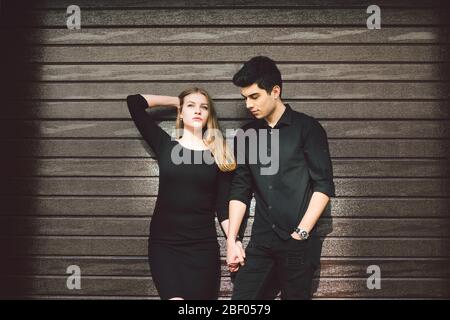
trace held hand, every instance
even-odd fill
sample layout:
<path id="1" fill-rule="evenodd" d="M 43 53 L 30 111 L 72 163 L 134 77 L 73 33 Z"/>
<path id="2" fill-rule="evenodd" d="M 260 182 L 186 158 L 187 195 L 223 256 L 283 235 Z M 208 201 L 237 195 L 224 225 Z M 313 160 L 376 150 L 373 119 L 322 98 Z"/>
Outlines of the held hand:
<path id="1" fill-rule="evenodd" d="M 236 264 L 232 264 L 228 265 L 229 272 L 233 273 L 238 271 L 239 270 L 239 266 L 240 266 L 237 262 Z"/>
<path id="2" fill-rule="evenodd" d="M 241 254 L 244 260 L 244 262 L 240 263 L 242 264 L 237 263 L 233 266 L 230 268 L 230 272 L 234 272 L 238 271 L 239 268 L 241 264 L 243 265 L 244 265 L 246 256 L 245 251 L 245 250 L 241 241 L 237 239 L 236 244 L 239 248 Z"/>
<path id="3" fill-rule="evenodd" d="M 235 240 L 228 240 L 227 243 L 227 264 L 229 268 L 230 272 L 236 272 L 239 268 L 240 265 L 244 265 L 244 256 L 242 247 L 237 244 Z"/>
<path id="4" fill-rule="evenodd" d="M 231 244 L 233 247 L 237 247 L 237 252 L 239 253 L 234 254 L 234 258 L 235 259 L 231 258 L 232 263 L 228 263 L 229 271 L 233 273 L 238 271 L 241 264 L 244 265 L 244 262 L 241 260 L 245 259 L 245 251 L 243 247 L 242 242 L 239 240 L 238 239 L 235 243 L 235 245 Z M 241 256 L 243 259 L 238 258 Z M 228 249 L 227 252 L 229 252 Z M 234 250 L 236 249 L 231 249 Z M 243 262 L 238 262 L 241 261 Z"/>
<path id="5" fill-rule="evenodd" d="M 231 264 L 234 263 L 238 263 L 242 265 L 244 264 L 244 256 L 245 254 L 243 250 L 242 245 L 239 240 L 237 243 L 235 240 L 230 240 L 228 241 L 227 242 L 227 263 Z"/>
<path id="6" fill-rule="evenodd" d="M 241 241 L 239 240 L 236 241 L 237 246 L 241 249 L 241 253 L 244 259 L 246 258 L 245 249 L 244 250 L 243 245 Z"/>

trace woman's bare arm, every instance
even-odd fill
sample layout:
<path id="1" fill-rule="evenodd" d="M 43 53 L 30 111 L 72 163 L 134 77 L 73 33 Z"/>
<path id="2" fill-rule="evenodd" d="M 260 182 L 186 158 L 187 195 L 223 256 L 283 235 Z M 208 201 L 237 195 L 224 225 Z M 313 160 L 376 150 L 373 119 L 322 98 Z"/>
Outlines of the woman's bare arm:
<path id="1" fill-rule="evenodd" d="M 180 106 L 180 102 L 178 97 L 171 96 L 155 95 L 145 94 L 141 94 L 147 102 L 147 103 L 149 107 L 162 106 L 175 107 L 179 108 Z"/>

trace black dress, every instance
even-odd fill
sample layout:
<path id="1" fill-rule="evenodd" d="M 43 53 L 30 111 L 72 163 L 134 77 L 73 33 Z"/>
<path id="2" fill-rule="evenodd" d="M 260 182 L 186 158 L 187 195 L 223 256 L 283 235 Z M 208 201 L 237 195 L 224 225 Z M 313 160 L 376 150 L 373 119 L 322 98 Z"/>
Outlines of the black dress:
<path id="1" fill-rule="evenodd" d="M 142 136 L 155 153 L 159 167 L 159 191 L 150 227 L 149 246 L 149 260 L 153 281 L 161 298 L 166 299 L 177 297 L 188 299 L 217 299 L 220 287 L 220 253 L 215 224 L 215 217 L 216 213 L 220 222 L 228 218 L 228 196 L 232 173 L 220 171 L 215 163 L 202 161 L 197 165 L 199 157 L 212 157 L 209 150 L 193 150 L 183 147 L 156 124 L 152 117 L 144 110 L 149 106 L 142 95 L 131 95 L 126 98 L 130 114 Z M 174 150 L 185 159 L 191 159 L 180 164 L 172 160 Z"/>

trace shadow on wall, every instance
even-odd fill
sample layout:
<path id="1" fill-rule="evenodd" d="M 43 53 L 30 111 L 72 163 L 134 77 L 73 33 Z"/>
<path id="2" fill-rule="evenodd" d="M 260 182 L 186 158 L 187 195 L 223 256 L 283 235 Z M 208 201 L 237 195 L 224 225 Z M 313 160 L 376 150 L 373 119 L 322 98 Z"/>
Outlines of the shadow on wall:
<path id="1" fill-rule="evenodd" d="M 323 242 L 325 238 L 326 238 L 328 234 L 332 233 L 333 229 L 332 205 L 332 200 L 331 199 L 318 222 L 317 228 L 317 232 L 320 237 L 319 246 L 320 244 L 320 255 L 315 258 L 317 265 L 317 269 L 314 278 L 317 278 L 317 281 L 313 281 L 312 290 L 312 295 L 316 294 L 318 290 L 320 278 L 321 270 L 321 266 L 320 259 L 322 255 L 323 257 L 322 250 Z"/>
<path id="2" fill-rule="evenodd" d="M 439 20 L 441 25 L 446 25 L 446 28 L 439 28 L 439 42 L 447 43 L 446 48 L 442 45 L 444 53 L 441 60 L 446 62 L 440 70 L 440 78 L 449 81 L 450 69 L 450 54 L 449 35 L 448 31 L 450 14 L 450 5 L 447 3 L 441 6 L 447 6 L 438 11 L 440 12 Z M 449 178 L 450 170 L 450 130 L 448 127 L 445 133 L 445 138 L 442 142 L 442 147 L 445 151 L 446 161 L 440 171 L 446 174 L 443 186 L 443 193 L 447 196 L 449 196 L 450 184 L 450 176 Z M 450 199 L 447 198 L 446 202 L 447 206 L 446 210 L 447 214 L 446 218 L 448 219 L 445 236 L 445 238 L 441 240 L 447 242 L 442 244 L 447 250 L 446 259 L 447 257 L 447 270 L 450 269 L 450 245 L 448 241 L 450 237 Z M 450 110 L 449 106 L 450 104 L 449 100 L 450 96 L 450 87 L 447 81 L 446 92 L 441 93 L 444 100 L 442 106 L 442 118 L 450 119 Z M 443 296 L 448 299 L 450 296 L 450 281 L 447 281 L 447 286 L 443 288 Z"/>
<path id="3" fill-rule="evenodd" d="M 10 0 L 1 2 L 0 14 L 1 40 L 2 50 L 0 50 L 2 70 L 1 75 L 0 91 L 2 99 L 0 111 L 0 146 L 1 150 L 0 171 L 0 299 L 25 298 L 31 288 L 31 278 L 25 276 L 32 272 L 31 261 L 26 256 L 31 244 L 24 236 L 23 230 L 31 231 L 31 218 L 24 215 L 34 213 L 31 197 L 24 196 L 30 192 L 29 181 L 24 175 L 33 175 L 32 168 L 27 168 L 21 164 L 20 157 L 28 155 L 32 149 L 31 140 L 22 138 L 33 138 L 36 134 L 24 117 L 30 114 L 31 103 L 27 99 L 32 92 L 34 82 L 38 77 L 29 66 L 27 56 L 30 51 L 30 45 L 26 39 L 32 39 L 32 29 L 22 27 L 31 23 L 34 16 L 29 14 L 30 10 L 26 5 L 17 1 Z"/>

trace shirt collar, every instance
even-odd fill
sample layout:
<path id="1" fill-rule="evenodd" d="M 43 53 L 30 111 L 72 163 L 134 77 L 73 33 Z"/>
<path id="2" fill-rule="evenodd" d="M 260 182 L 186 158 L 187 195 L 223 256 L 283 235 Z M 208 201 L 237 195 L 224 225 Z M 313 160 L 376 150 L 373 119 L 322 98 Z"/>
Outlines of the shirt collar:
<path id="1" fill-rule="evenodd" d="M 286 108 L 282 115 L 274 127 L 278 127 L 283 124 L 288 125 L 290 125 L 292 122 L 292 117 L 293 111 L 289 104 L 286 103 L 284 104 Z M 258 120 L 259 122 L 259 127 L 264 127 L 268 128 L 269 126 L 267 122 L 264 118 Z"/>

